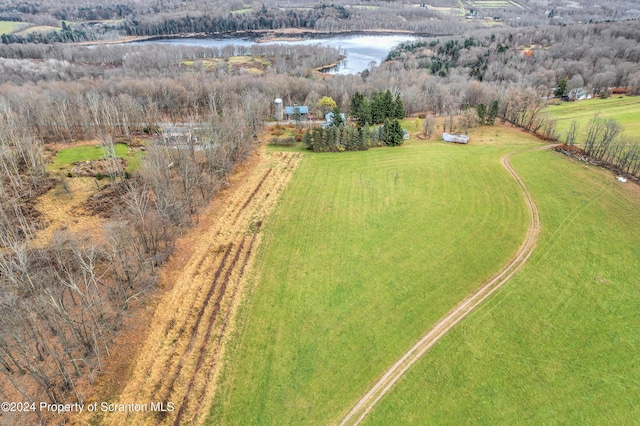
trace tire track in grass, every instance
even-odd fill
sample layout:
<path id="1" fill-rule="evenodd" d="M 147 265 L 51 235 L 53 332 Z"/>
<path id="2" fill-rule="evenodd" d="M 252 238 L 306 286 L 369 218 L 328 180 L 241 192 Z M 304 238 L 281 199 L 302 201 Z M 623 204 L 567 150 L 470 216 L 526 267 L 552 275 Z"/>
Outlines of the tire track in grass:
<path id="1" fill-rule="evenodd" d="M 466 298 L 436 324 L 412 347 L 385 372 L 382 376 L 362 397 L 340 422 L 340 426 L 360 424 L 379 401 L 398 381 L 406 372 L 416 362 L 452 328 L 503 285 L 525 265 L 537 245 L 540 228 L 539 212 L 533 196 L 520 177 L 511 165 L 510 158 L 514 153 L 508 153 L 501 158 L 501 163 L 511 175 L 519 186 L 524 196 L 531 220 L 523 243 L 514 257 L 504 268 L 491 278 L 478 290 Z"/>

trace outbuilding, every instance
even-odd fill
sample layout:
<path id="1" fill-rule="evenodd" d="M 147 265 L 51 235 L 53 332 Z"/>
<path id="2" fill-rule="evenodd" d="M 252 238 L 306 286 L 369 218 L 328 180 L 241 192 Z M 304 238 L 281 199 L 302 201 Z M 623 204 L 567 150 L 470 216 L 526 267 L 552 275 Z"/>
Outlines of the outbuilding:
<path id="1" fill-rule="evenodd" d="M 296 119 L 296 115 L 299 114 L 299 118 L 302 119 L 306 119 L 309 113 L 309 111 L 308 106 L 303 106 L 296 105 L 292 106 L 286 106 L 285 109 L 285 114 L 288 120 L 292 120 Z"/>
<path id="2" fill-rule="evenodd" d="M 454 134 L 445 132 L 442 134 L 442 138 L 444 141 L 456 143 L 467 144 L 469 141 L 469 137 L 468 135 L 458 134 Z"/>

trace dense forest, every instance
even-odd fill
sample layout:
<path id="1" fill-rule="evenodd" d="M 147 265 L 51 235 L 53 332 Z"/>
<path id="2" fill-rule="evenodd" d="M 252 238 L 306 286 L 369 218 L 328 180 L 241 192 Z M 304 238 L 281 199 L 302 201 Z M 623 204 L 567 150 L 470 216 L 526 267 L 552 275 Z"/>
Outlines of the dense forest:
<path id="1" fill-rule="evenodd" d="M 510 27 L 527 27 L 545 25 L 562 26 L 575 23 L 631 20 L 640 18 L 640 9 L 630 0 L 619 0 L 603 3 L 590 0 L 578 0 L 571 2 L 527 0 L 494 7 L 450 0 L 411 3 L 384 1 L 368 1 L 362 4 L 339 1 L 320 3 L 304 0 L 293 5 L 284 5 L 271 1 L 247 3 L 196 0 L 187 2 L 147 0 L 138 2 L 124 1 L 115 3 L 85 2 L 80 7 L 73 1 L 25 1 L 9 0 L 0 4 L 0 20 L 24 23 L 26 27 L 45 25 L 60 28 L 53 30 L 2 34 L 2 43 L 55 43 L 117 38 L 123 36 L 157 36 L 193 33 L 204 34 L 228 34 L 241 32 L 272 31 L 292 28 L 310 31 L 335 32 L 341 31 L 396 30 L 432 35 L 446 35 L 459 34 L 467 30 L 485 28 L 487 19 L 491 22 L 498 21 Z M 468 19 L 459 19 L 466 14 Z"/>

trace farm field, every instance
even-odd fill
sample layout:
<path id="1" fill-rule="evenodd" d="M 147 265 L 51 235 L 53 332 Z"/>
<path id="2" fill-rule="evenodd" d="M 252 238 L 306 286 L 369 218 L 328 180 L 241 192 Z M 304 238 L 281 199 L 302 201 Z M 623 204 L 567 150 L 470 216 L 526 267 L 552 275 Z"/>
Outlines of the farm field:
<path id="1" fill-rule="evenodd" d="M 337 422 L 368 387 L 435 322 L 506 263 L 519 248 L 529 224 L 525 204 L 517 184 L 499 162 L 503 154 L 539 146 L 540 142 L 515 130 L 496 126 L 477 129 L 471 133 L 473 143 L 465 147 L 441 142 L 411 142 L 401 147 L 335 154 L 306 154 L 265 229 L 264 242 L 258 254 L 252 287 L 240 312 L 236 336 L 230 342 L 232 363 L 227 363 L 220 389 L 212 404 L 207 424 L 324 424 Z"/>
<path id="2" fill-rule="evenodd" d="M 640 137 L 640 120 L 637 119 L 640 115 L 640 96 L 631 97 L 629 96 L 620 97 L 615 95 L 607 99 L 601 99 L 597 98 L 589 100 L 570 102 L 564 102 L 559 105 L 551 105 L 545 110 L 558 120 L 557 128 L 560 135 L 560 139 L 563 141 L 571 124 L 574 119 L 579 123 L 581 132 L 584 132 L 589 121 L 595 114 L 599 112 L 601 117 L 606 118 L 615 118 L 625 129 L 626 134 L 634 136 Z"/>
<path id="3" fill-rule="evenodd" d="M 20 31 L 16 32 L 17 35 L 25 36 L 35 32 L 38 33 L 48 33 L 48 32 L 60 30 L 61 27 L 50 26 L 44 25 L 39 25 L 37 26 L 31 26 L 27 28 Z"/>
<path id="4" fill-rule="evenodd" d="M 536 151 L 513 155 L 512 163 L 536 198 L 541 216 L 542 229 L 538 246 L 529 262 L 516 277 L 435 345 L 373 410 L 363 424 L 635 424 L 640 413 L 636 389 L 640 380 L 637 354 L 640 338 L 636 332 L 640 325 L 637 303 L 640 293 L 638 278 L 640 274 L 640 192 L 635 185 L 621 185 L 608 173 L 565 158 L 553 152 Z"/>
<path id="5" fill-rule="evenodd" d="M 0 21 L 0 34 L 9 34 L 15 31 L 21 27 L 28 24 L 24 22 L 4 21 Z"/>

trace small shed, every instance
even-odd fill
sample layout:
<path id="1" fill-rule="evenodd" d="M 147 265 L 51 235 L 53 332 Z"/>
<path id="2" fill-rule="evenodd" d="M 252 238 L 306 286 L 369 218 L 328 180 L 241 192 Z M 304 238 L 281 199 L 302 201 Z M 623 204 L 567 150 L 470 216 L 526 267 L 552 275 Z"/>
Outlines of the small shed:
<path id="1" fill-rule="evenodd" d="M 442 134 L 442 138 L 444 141 L 456 143 L 467 144 L 469 141 L 469 137 L 468 135 L 458 134 L 454 134 L 445 132 Z"/>

